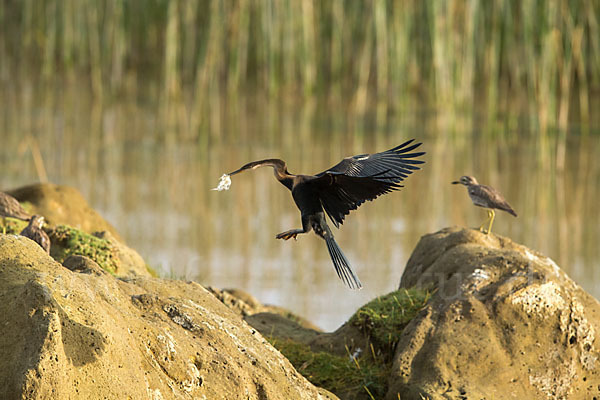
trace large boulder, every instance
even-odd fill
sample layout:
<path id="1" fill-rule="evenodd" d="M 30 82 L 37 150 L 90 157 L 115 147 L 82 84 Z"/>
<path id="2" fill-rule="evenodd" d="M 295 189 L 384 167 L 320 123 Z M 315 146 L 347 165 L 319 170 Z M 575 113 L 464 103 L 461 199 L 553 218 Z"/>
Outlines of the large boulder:
<path id="1" fill-rule="evenodd" d="M 600 304 L 576 284 L 550 259 L 509 239 L 469 229 L 449 228 L 421 238 L 408 262 L 400 284 L 401 288 L 417 287 L 430 288 L 436 291 L 425 307 L 404 330 L 396 348 L 387 399 L 424 399 L 600 399 L 600 362 L 596 333 L 600 328 Z"/>
<path id="2" fill-rule="evenodd" d="M 4 366 L 0 371 L 0 398 L 55 399 L 75 398 L 194 399 L 314 399 L 335 397 L 311 384 L 276 350 L 254 329 L 199 284 L 143 277 L 127 280 L 119 279 L 106 272 L 91 260 L 72 258 L 66 262 L 74 271 L 65 268 L 50 257 L 34 242 L 26 238 L 13 235 L 0 235 L 0 313 L 3 317 L 0 327 L 0 358 Z"/>
<path id="3" fill-rule="evenodd" d="M 408 261 L 398 290 L 375 299 L 362 307 L 335 332 L 327 333 L 306 327 L 280 313 L 265 311 L 245 315 L 245 320 L 266 336 L 307 377 L 345 399 L 385 398 L 389 400 L 456 399 L 600 399 L 600 362 L 596 333 L 600 328 L 600 304 L 577 285 L 550 259 L 509 239 L 469 229 L 449 228 L 422 238 Z M 322 364 L 335 364 L 335 368 L 324 368 Z M 343 377 L 336 374 L 340 370 L 344 371 Z M 356 363 L 355 369 L 347 366 Z"/>

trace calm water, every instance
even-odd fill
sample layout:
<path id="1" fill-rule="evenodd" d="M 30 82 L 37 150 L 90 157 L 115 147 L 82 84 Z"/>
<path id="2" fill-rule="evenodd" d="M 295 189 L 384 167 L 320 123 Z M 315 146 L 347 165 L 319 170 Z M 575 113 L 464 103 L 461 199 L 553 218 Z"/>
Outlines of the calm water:
<path id="1" fill-rule="evenodd" d="M 380 107 L 362 115 L 355 115 L 350 107 L 280 101 L 237 99 L 226 102 L 217 99 L 209 112 L 180 107 L 175 117 L 156 112 L 157 106 L 135 98 L 108 105 L 92 104 L 85 90 L 76 85 L 40 96 L 27 86 L 16 99 L 5 96 L 0 107 L 0 188 L 10 188 L 39 181 L 31 149 L 39 145 L 49 181 L 77 187 L 143 257 L 164 275 L 196 280 L 205 285 L 245 289 L 263 302 L 287 307 L 329 330 L 337 328 L 360 304 L 396 288 L 411 252 L 421 236 L 450 225 L 477 226 L 486 218 L 485 210 L 472 206 L 464 188 L 449 184 L 463 174 L 474 174 L 480 182 L 498 187 L 519 214 L 518 219 L 499 211 L 492 230 L 551 256 L 571 277 L 594 295 L 600 298 L 600 214 L 597 207 L 600 194 L 600 135 L 597 129 L 587 136 L 578 135 L 576 124 L 568 135 L 564 169 L 555 164 L 556 143 L 511 122 L 508 135 L 488 134 L 492 126 L 468 113 L 457 116 L 416 110 L 409 106 L 397 111 Z M 360 292 L 347 290 L 335 274 L 325 246 L 313 233 L 288 242 L 275 240 L 276 233 L 300 226 L 300 217 L 289 192 L 274 179 L 271 169 L 262 169 L 235 176 L 230 192 L 211 192 L 221 175 L 255 159 L 276 157 L 286 160 L 291 173 L 317 173 L 335 164 L 344 156 L 385 150 L 410 138 L 417 138 L 426 152 L 424 169 L 409 177 L 403 190 L 364 205 L 349 216 L 335 236 L 365 286 Z M 191 133 L 190 125 L 200 127 Z"/>

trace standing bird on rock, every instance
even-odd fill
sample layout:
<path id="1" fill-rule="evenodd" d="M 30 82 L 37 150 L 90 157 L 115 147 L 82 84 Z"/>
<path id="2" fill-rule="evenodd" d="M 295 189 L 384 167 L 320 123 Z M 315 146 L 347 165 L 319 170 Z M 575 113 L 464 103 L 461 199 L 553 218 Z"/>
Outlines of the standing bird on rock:
<path id="1" fill-rule="evenodd" d="M 417 165 L 425 162 L 414 158 L 422 156 L 425 152 L 411 152 L 422 143 L 412 144 L 413 139 L 389 150 L 374 154 L 364 154 L 346 158 L 331 168 L 315 175 L 296 175 L 289 173 L 285 161 L 278 159 L 268 159 L 249 163 L 237 170 L 222 176 L 219 185 L 215 190 L 228 190 L 231 183 L 230 176 L 244 171 L 266 166 L 273 167 L 276 179 L 292 192 L 293 199 L 301 212 L 302 228 L 289 230 L 276 235 L 277 239 L 289 240 L 312 230 L 325 241 L 337 274 L 350 289 L 360 289 L 362 284 L 352 269 L 347 259 L 335 241 L 334 236 L 326 221 L 325 213 L 337 228 L 343 223 L 345 216 L 365 202 L 373 200 L 379 196 L 401 188 L 400 182 L 414 171 L 420 169 Z"/>
<path id="2" fill-rule="evenodd" d="M 28 238 L 34 241 L 40 245 L 49 255 L 50 252 L 50 247 L 51 243 L 49 237 L 46 233 L 42 228 L 45 221 L 43 216 L 37 215 L 33 215 L 29 221 L 28 226 L 21 231 L 20 235 Z"/>
<path id="3" fill-rule="evenodd" d="M 487 208 L 488 218 L 478 229 L 488 235 L 491 231 L 495 215 L 494 209 L 499 209 L 507 212 L 517 217 L 516 213 L 508 203 L 500 192 L 490 186 L 479 184 L 474 176 L 462 176 L 459 181 L 453 181 L 452 184 L 461 184 L 466 186 L 470 197 L 474 205 L 481 207 Z M 489 220 L 489 224 L 487 230 L 483 229 L 484 226 Z"/>
<path id="4" fill-rule="evenodd" d="M 25 211 L 18 201 L 13 197 L 4 192 L 0 192 L 0 217 L 2 217 L 2 226 L 3 234 L 6 234 L 6 222 L 5 218 L 12 218 L 19 219 L 25 221 L 30 221 L 31 215 Z"/>

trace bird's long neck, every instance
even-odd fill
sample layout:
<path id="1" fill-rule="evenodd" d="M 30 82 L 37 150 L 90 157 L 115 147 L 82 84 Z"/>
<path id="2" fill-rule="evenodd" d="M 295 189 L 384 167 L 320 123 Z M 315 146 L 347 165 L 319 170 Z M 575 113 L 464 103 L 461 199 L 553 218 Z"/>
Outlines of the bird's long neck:
<path id="1" fill-rule="evenodd" d="M 262 167 L 266 166 L 270 166 L 273 168 L 275 177 L 286 187 L 291 190 L 293 186 L 293 179 L 295 175 L 291 174 L 287 171 L 286 163 L 282 160 L 278 159 L 267 159 L 265 160 L 255 161 L 247 164 L 235 171 L 228 175 L 233 175 L 242 172 L 246 170 L 251 170 Z"/>
<path id="2" fill-rule="evenodd" d="M 293 186 L 293 177 L 291 174 L 283 175 L 285 176 L 280 176 L 276 170 L 275 175 L 276 177 L 279 181 L 281 183 L 285 186 L 290 190 L 292 190 Z"/>
<path id="3" fill-rule="evenodd" d="M 274 174 L 277 180 L 285 186 L 291 191 L 293 186 L 293 181 L 294 175 L 290 174 L 287 170 L 285 163 L 281 164 L 277 163 L 275 164 L 271 164 L 274 170 Z"/>

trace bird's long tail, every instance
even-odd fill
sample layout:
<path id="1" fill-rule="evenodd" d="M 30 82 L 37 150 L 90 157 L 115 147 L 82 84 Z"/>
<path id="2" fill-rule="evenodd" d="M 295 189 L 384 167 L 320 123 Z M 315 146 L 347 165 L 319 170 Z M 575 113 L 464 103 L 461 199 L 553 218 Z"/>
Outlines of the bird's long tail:
<path id="1" fill-rule="evenodd" d="M 503 202 L 505 203 L 498 205 L 500 206 L 496 207 L 507 212 L 515 217 L 517 217 L 517 214 L 507 202 Z"/>
<path id="2" fill-rule="evenodd" d="M 335 270 L 339 278 L 351 289 L 361 289 L 362 285 L 356 274 L 353 271 L 347 259 L 331 234 L 324 237 L 329 253 L 334 265 Z"/>

